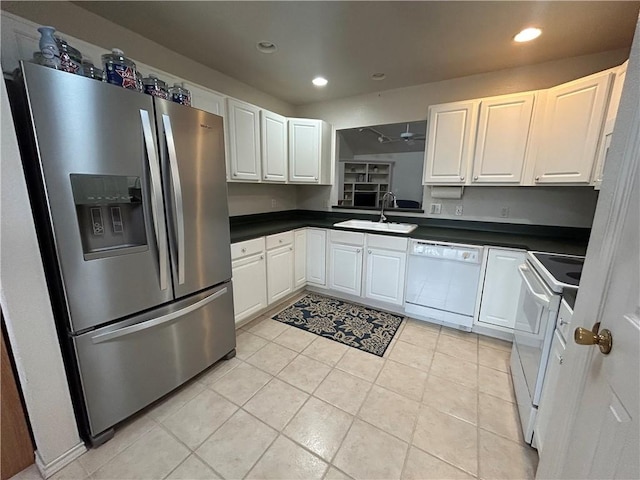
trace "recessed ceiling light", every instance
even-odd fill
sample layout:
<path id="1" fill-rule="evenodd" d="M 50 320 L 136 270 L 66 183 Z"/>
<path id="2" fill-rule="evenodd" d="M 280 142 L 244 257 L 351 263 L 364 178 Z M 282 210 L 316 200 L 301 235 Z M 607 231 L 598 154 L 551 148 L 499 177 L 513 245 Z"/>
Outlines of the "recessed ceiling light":
<path id="1" fill-rule="evenodd" d="M 277 50 L 277 46 L 274 43 L 266 41 L 259 41 L 256 46 L 259 51 L 263 53 L 273 53 Z"/>
<path id="2" fill-rule="evenodd" d="M 312 82 L 315 86 L 322 87 L 327 85 L 328 84 L 328 80 L 323 77 L 317 77 L 313 79 Z"/>
<path id="3" fill-rule="evenodd" d="M 514 41 L 519 42 L 527 42 L 533 40 L 537 38 L 541 35 L 542 31 L 538 28 L 531 27 L 524 29 L 520 32 L 514 37 Z"/>
<path id="4" fill-rule="evenodd" d="M 374 73 L 371 75 L 371 79 L 374 80 L 378 81 L 383 80 L 386 78 L 386 74 L 381 72 L 377 72 L 379 73 Z"/>

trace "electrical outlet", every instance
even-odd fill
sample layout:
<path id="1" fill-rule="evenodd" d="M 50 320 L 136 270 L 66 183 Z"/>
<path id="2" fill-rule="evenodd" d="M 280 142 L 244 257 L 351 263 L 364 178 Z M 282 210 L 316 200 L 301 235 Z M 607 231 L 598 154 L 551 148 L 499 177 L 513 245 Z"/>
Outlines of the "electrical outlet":
<path id="1" fill-rule="evenodd" d="M 509 207 L 502 207 L 500 214 L 501 217 L 504 218 L 508 218 L 509 216 Z"/>
<path id="2" fill-rule="evenodd" d="M 457 216 L 462 216 L 463 212 L 463 205 L 456 205 L 455 214 Z"/>
<path id="3" fill-rule="evenodd" d="M 439 203 L 433 203 L 431 204 L 430 205 L 430 213 L 433 214 L 440 214 L 441 212 L 441 206 L 443 206 Z"/>
<path id="4" fill-rule="evenodd" d="M 271 206 L 272 208 L 276 208 L 277 206 L 277 200 L 274 198 L 272 198 L 271 201 Z"/>

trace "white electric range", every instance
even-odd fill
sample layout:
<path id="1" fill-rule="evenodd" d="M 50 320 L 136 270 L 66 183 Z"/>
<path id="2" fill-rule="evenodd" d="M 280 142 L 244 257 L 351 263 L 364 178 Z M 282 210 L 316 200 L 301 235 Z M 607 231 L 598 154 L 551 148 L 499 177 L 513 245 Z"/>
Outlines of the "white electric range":
<path id="1" fill-rule="evenodd" d="M 578 288 L 584 257 L 540 252 L 528 252 L 525 263 L 519 266 L 519 272 L 523 280 L 518 307 L 511 358 L 511 373 L 525 441 L 531 445 L 535 426 L 537 411 L 541 394 L 552 341 L 563 291 Z"/>

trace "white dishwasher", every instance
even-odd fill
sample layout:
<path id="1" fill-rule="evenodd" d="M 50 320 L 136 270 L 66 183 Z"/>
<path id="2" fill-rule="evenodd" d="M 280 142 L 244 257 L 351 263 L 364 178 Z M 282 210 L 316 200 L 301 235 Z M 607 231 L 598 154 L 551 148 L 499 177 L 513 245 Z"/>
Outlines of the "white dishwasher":
<path id="1" fill-rule="evenodd" d="M 458 244 L 438 243 L 412 240 L 410 245 L 406 294 L 405 299 L 405 313 L 414 318 L 450 326 L 463 330 L 470 331 L 472 327 L 480 278 L 483 247 Z"/>

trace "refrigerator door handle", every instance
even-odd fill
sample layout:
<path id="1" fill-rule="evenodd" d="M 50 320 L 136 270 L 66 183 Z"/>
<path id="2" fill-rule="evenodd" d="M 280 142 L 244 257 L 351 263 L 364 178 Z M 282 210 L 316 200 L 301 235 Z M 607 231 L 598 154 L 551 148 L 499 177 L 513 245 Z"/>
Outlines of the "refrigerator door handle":
<path id="1" fill-rule="evenodd" d="M 160 289 L 165 290 L 168 284 L 167 243 L 165 232 L 166 228 L 163 210 L 162 190 L 158 160 L 153 137 L 149 115 L 148 111 L 140 109 L 140 113 L 151 181 L 151 195 L 152 199 L 151 206 L 156 241 L 158 248 L 159 273 L 160 281 Z"/>
<path id="2" fill-rule="evenodd" d="M 117 330 L 96 335 L 90 338 L 93 344 L 97 344 L 105 342 L 145 330 L 165 324 L 169 323 L 179 318 L 199 309 L 224 295 L 228 293 L 228 286 L 203 299 L 184 308 L 168 314 L 147 321 L 121 328 Z"/>
<path id="3" fill-rule="evenodd" d="M 178 284 L 184 284 L 185 280 L 185 236 L 184 223 L 183 200 L 176 150 L 170 117 L 164 113 L 162 117 L 166 140 L 170 167 L 171 175 L 171 183 L 173 190 L 173 194 L 176 216 L 177 250 Z"/>

